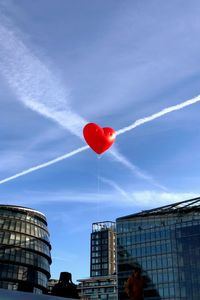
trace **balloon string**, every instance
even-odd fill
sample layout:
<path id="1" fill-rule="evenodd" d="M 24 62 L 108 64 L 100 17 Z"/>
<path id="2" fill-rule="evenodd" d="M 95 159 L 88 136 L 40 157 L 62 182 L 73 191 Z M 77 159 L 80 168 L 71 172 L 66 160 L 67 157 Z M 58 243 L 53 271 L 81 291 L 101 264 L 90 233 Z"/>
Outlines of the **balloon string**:
<path id="1" fill-rule="evenodd" d="M 97 193 L 99 197 L 99 165 L 98 156 L 97 158 Z"/>
<path id="2" fill-rule="evenodd" d="M 97 157 L 97 188 L 99 200 L 98 203 L 98 212 L 100 218 L 100 161 L 101 157 L 99 154 Z"/>

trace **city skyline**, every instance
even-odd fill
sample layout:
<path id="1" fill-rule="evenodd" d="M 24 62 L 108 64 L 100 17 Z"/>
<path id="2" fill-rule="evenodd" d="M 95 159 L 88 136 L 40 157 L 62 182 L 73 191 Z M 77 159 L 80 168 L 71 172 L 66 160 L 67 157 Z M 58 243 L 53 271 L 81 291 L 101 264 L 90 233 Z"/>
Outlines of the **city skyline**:
<path id="1" fill-rule="evenodd" d="M 114 1 L 58 1 L 32 1 L 0 0 L 0 115 L 1 119 L 0 178 L 0 203 L 31 207 L 44 213 L 47 218 L 51 241 L 53 262 L 51 272 L 53 278 L 58 278 L 61 271 L 71 271 L 74 280 L 89 276 L 89 242 L 92 223 L 107 220 L 113 221 L 120 216 L 199 196 L 199 147 L 200 138 L 199 101 L 181 109 L 172 111 L 134 127 L 135 122 L 144 118 L 151 117 L 167 108 L 176 106 L 199 95 L 199 58 L 200 42 L 198 38 L 200 23 L 199 19 L 200 5 L 197 1 L 175 1 L 161 4 L 156 0 L 147 3 L 135 1 L 118 2 Z M 100 157 L 87 147 L 82 135 L 82 129 L 87 122 L 94 122 L 103 127 L 113 127 L 118 133 L 114 146 Z M 128 131 L 129 125 L 133 129 Z M 55 163 L 48 163 L 57 159 Z M 23 172 L 24 176 L 17 176 Z M 38 167 L 47 164 L 42 168 Z"/>

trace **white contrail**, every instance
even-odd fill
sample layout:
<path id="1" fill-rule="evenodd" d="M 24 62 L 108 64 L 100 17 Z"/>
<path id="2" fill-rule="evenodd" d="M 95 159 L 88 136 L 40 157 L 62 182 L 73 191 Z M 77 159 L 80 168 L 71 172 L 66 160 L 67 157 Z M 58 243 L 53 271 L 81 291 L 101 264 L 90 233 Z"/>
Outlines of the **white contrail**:
<path id="1" fill-rule="evenodd" d="M 114 147 L 107 153 L 110 154 L 116 161 L 121 163 L 134 173 L 136 175 L 140 178 L 141 178 L 149 182 L 155 186 L 156 186 L 165 191 L 167 191 L 167 188 L 159 183 L 153 178 L 149 175 L 144 173 L 144 171 L 142 171 L 136 166 L 131 162 L 123 155 L 115 148 L 117 147 Z"/>
<path id="2" fill-rule="evenodd" d="M 152 115 L 148 117 L 146 117 L 142 119 L 137 120 L 131 125 L 127 127 L 121 129 L 117 131 L 117 135 L 122 134 L 135 128 L 143 124 L 154 120 L 155 119 L 160 117 L 165 114 L 169 113 L 173 111 L 178 110 L 190 105 L 194 104 L 199 101 L 200 101 L 200 95 L 196 97 L 181 103 L 164 109 L 159 112 Z M 48 166 L 72 156 L 77 154 L 89 148 L 88 146 L 84 146 L 86 147 L 81 147 L 66 154 L 48 162 L 42 164 L 19 173 L 10 177 L 4 179 L 0 181 L 0 185 L 11 180 L 19 177 L 37 170 Z"/>
<path id="3" fill-rule="evenodd" d="M 99 177 L 100 180 L 105 183 L 111 186 L 112 187 L 124 197 L 128 200 L 131 201 L 129 200 L 133 200 L 132 199 L 125 190 L 124 190 L 117 184 L 113 181 L 103 177 Z"/>
<path id="4" fill-rule="evenodd" d="M 16 35 L 14 27 L 4 25 L 0 24 L 0 69 L 7 80 L 14 93 L 17 95 L 17 99 L 29 108 L 44 116 L 53 120 L 80 138 L 82 138 L 82 128 L 88 122 L 71 110 L 68 105 L 68 93 L 59 80 L 56 78 L 47 65 L 42 62 L 33 52 L 29 50 L 20 38 Z M 138 120 L 129 126 L 121 129 L 117 131 L 117 136 L 145 123 L 160 117 L 165 114 L 192 104 L 199 101 L 199 96 L 195 98 L 174 106 L 164 109 L 160 112 Z M 1 181 L 0 184 L 5 182 L 52 164 L 76 154 L 78 149 L 48 162 L 24 171 Z M 110 154 L 119 162 L 133 171 L 138 176 L 155 184 L 154 179 L 140 171 L 137 167 L 134 166 L 123 157 L 115 155 L 111 152 Z"/>
<path id="5" fill-rule="evenodd" d="M 32 172 L 46 167 L 56 163 L 70 157 L 75 155 L 79 153 L 88 149 L 90 147 L 88 146 L 83 146 L 64 155 L 54 159 L 47 162 L 34 167 L 30 168 L 19 173 L 10 177 L 4 179 L 0 181 L 0 184 L 2 184 L 9 181 L 14 179 Z"/>
<path id="6" fill-rule="evenodd" d="M 164 115 L 174 111 L 179 110 L 187 106 L 189 106 L 196 103 L 200 101 L 200 95 L 199 95 L 196 97 L 181 103 L 164 109 L 159 112 L 147 117 L 136 120 L 134 123 L 128 126 L 117 131 L 116 134 L 119 135 L 131 130 L 143 124 L 159 118 Z"/>
<path id="7" fill-rule="evenodd" d="M 16 34 L 15 29 L 9 28 L 2 24 L 0 24 L 0 70 L 6 79 L 13 92 L 17 97 L 16 99 L 32 110 L 54 121 L 80 138 L 82 138 L 82 129 L 86 122 L 83 118 L 71 110 L 69 106 L 69 92 L 55 75 L 48 67 L 45 63 L 40 60 L 24 43 Z"/>
<path id="8" fill-rule="evenodd" d="M 9 29 L 5 24 L 0 24 L 0 69 L 14 93 L 17 95 L 16 99 L 32 110 L 54 121 L 80 138 L 83 139 L 82 132 L 82 128 L 88 122 L 70 109 L 68 104 L 69 100 L 68 92 L 61 82 L 59 81 L 45 63 L 40 60 L 24 43 L 20 37 L 20 33 L 16 34 L 15 29 L 9 25 Z M 26 171 L 20 172 L 20 176 L 24 175 L 31 172 L 47 166 L 46 163 L 36 167 L 31 168 Z M 119 159 L 118 161 L 127 167 L 123 160 Z M 52 160 L 50 164 L 57 162 L 57 160 Z M 11 176 L 9 180 L 16 178 L 15 176 Z M 64 154 L 61 159 L 61 160 L 66 158 Z M 142 177 L 145 179 L 149 181 L 149 179 Z M 135 170 L 135 174 L 138 175 L 138 174 Z M 116 155 L 115 158 L 117 160 Z"/>

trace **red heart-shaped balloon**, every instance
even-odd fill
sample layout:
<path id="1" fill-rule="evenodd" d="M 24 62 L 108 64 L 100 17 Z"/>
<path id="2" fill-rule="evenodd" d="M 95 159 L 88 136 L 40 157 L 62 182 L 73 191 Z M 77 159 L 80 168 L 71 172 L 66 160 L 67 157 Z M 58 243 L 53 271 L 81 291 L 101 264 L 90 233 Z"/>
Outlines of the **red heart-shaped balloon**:
<path id="1" fill-rule="evenodd" d="M 87 143 L 96 153 L 100 154 L 104 152 L 109 148 L 111 147 L 115 140 L 115 135 L 116 137 L 115 131 L 111 128 L 102 128 L 96 124 L 94 123 L 89 123 L 84 127 L 83 132 L 83 134 L 85 139 Z"/>

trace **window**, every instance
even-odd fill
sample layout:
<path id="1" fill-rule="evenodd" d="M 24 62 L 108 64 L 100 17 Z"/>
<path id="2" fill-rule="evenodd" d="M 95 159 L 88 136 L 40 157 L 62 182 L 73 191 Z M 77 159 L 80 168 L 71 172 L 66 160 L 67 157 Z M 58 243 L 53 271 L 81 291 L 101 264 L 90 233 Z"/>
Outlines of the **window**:
<path id="1" fill-rule="evenodd" d="M 102 261 L 103 263 L 108 262 L 108 257 L 102 257 Z"/>
<path id="2" fill-rule="evenodd" d="M 109 268 L 108 267 L 108 265 L 109 264 L 106 263 L 102 264 L 102 268 L 105 269 Z"/>

